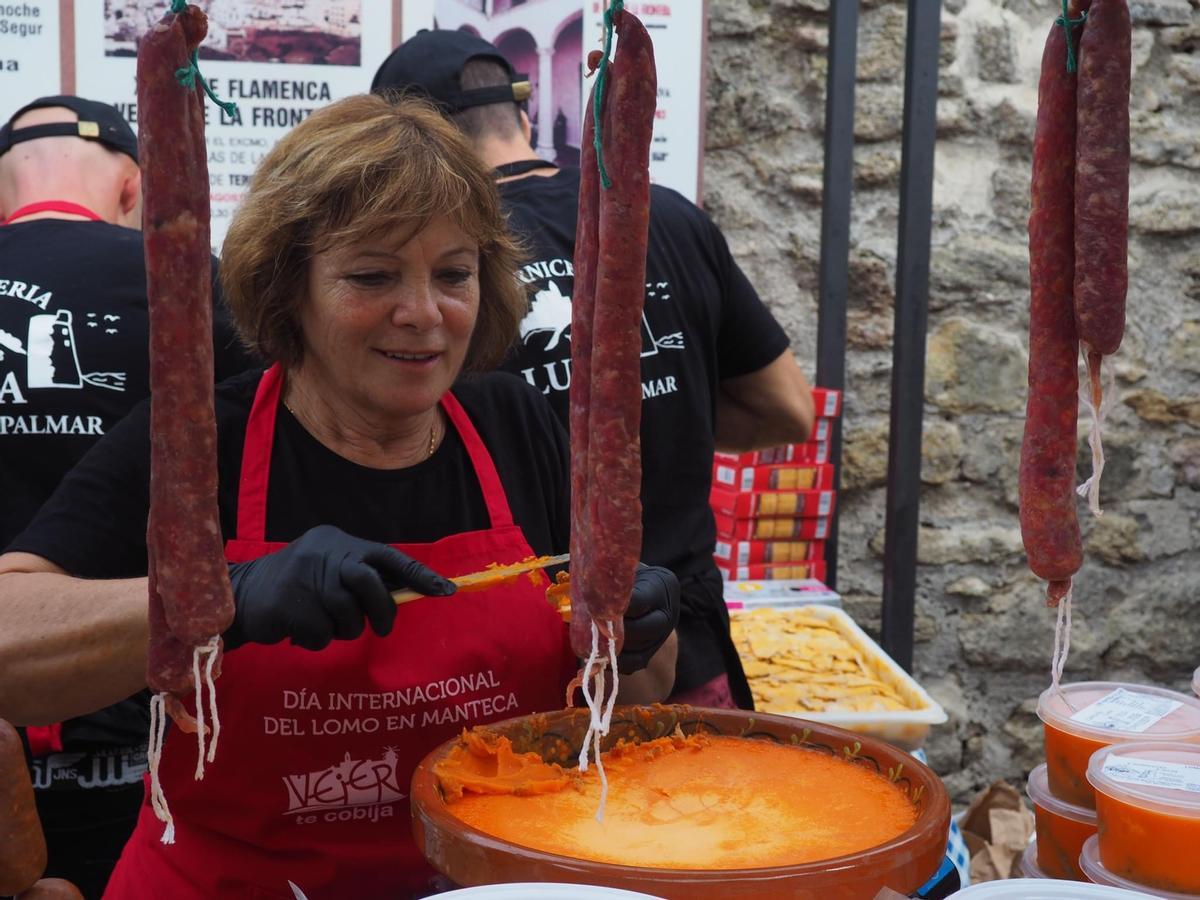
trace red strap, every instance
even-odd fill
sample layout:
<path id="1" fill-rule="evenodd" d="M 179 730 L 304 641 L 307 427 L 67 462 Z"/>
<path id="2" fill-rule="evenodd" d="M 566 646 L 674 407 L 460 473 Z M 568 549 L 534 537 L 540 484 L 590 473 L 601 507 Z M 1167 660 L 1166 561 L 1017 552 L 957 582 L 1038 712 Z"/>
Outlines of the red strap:
<path id="1" fill-rule="evenodd" d="M 275 432 L 276 414 L 284 380 L 282 367 L 277 363 L 267 369 L 260 380 L 248 419 L 243 451 L 238 501 L 237 539 L 244 541 L 265 541 L 266 510 L 270 462 Z"/>
<path id="2" fill-rule="evenodd" d="M 61 723 L 55 723 L 48 726 L 30 726 L 25 729 L 32 756 L 36 758 L 63 751 L 63 746 L 61 732 L 62 727 Z"/>
<path id="3" fill-rule="evenodd" d="M 266 370 L 259 383 L 249 416 L 243 451 L 238 500 L 237 541 L 266 542 L 266 510 L 270 464 L 275 432 L 276 415 L 284 381 L 283 368 L 277 363 Z M 467 414 L 452 393 L 446 392 L 441 401 L 441 405 L 464 444 L 479 482 L 492 528 L 506 527 L 514 523 L 504 489 L 491 456 Z"/>
<path id="4" fill-rule="evenodd" d="M 493 528 L 505 527 L 514 524 L 504 489 L 490 454 L 466 412 L 450 391 L 441 398 L 441 405 L 458 432 L 471 461 L 478 480 Z"/>
<path id="5" fill-rule="evenodd" d="M 66 213 L 83 216 L 92 221 L 103 221 L 102 217 L 87 207 L 69 201 L 57 200 L 48 200 L 25 205 L 16 210 L 0 224 L 8 224 L 18 219 L 37 213 L 49 211 Z"/>

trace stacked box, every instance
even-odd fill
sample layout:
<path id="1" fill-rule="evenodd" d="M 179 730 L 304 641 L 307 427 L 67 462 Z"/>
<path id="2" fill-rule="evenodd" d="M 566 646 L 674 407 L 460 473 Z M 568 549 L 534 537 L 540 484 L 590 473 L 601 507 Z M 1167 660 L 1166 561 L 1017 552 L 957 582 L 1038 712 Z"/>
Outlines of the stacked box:
<path id="1" fill-rule="evenodd" d="M 710 501 L 717 523 L 717 546 L 713 557 L 727 581 L 794 579 L 825 579 L 824 544 L 836 502 L 836 477 L 829 450 L 834 421 L 841 414 L 842 392 L 814 387 L 813 396 L 817 419 L 810 441 L 737 454 L 715 453 Z"/>

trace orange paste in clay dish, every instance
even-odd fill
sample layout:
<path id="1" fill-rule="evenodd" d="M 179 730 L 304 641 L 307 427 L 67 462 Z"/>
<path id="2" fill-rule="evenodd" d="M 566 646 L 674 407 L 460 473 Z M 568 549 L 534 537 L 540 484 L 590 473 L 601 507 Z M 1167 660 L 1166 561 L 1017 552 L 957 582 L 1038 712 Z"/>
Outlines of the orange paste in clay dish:
<path id="1" fill-rule="evenodd" d="M 875 771 L 827 753 L 764 741 L 713 735 L 675 735 L 639 743 L 620 743 L 602 756 L 608 785 L 600 821 L 602 783 L 594 765 L 586 773 L 545 762 L 537 753 L 515 753 L 507 737 L 471 731 L 433 769 L 451 813 L 467 825 L 515 844 L 572 858 L 650 868 L 719 870 L 793 865 L 838 857 L 875 847 L 909 830 L 918 814 L 903 791 Z"/>

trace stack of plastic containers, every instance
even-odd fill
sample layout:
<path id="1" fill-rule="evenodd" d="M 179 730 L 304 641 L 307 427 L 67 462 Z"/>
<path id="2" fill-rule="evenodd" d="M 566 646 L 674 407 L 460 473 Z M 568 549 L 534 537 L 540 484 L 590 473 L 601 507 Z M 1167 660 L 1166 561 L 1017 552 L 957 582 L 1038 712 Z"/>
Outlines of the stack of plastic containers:
<path id="1" fill-rule="evenodd" d="M 836 501 L 834 467 L 829 461 L 829 442 L 834 421 L 841 413 L 841 392 L 814 387 L 813 394 L 817 418 L 810 441 L 741 454 L 715 454 L 711 500 L 717 526 L 716 563 L 727 581 L 825 579 L 824 543 Z"/>
<path id="2" fill-rule="evenodd" d="M 1044 725 L 1047 762 L 1031 772 L 1027 788 L 1035 810 L 1037 841 L 1022 865 L 1026 875 L 1038 877 L 1088 881 L 1141 891 L 1148 896 L 1200 898 L 1200 702 L 1195 697 L 1158 687 L 1110 682 L 1083 682 L 1046 690 L 1039 699 L 1037 712 Z"/>

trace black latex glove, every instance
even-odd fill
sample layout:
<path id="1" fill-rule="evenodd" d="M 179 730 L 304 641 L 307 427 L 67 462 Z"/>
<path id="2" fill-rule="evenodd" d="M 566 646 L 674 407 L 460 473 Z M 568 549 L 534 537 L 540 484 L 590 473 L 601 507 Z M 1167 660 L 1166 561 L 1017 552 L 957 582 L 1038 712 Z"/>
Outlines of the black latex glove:
<path id="1" fill-rule="evenodd" d="M 627 675 L 643 669 L 677 626 L 680 612 L 680 587 L 676 576 L 668 569 L 639 563 L 629 605 L 624 617 L 624 642 L 622 651 L 618 656 L 618 672 Z"/>
<path id="2" fill-rule="evenodd" d="M 249 562 L 231 564 L 229 569 L 236 607 L 234 622 L 222 637 L 228 650 L 246 643 L 275 644 L 287 638 L 295 645 L 314 651 L 325 647 L 334 639 L 355 639 L 364 631 L 364 618 L 378 636 L 389 634 L 397 612 L 390 590 L 409 587 L 427 596 L 446 596 L 455 593 L 456 586 L 417 561 L 388 546 L 356 538 L 333 526 L 323 525 L 311 529 L 282 550 Z"/>

